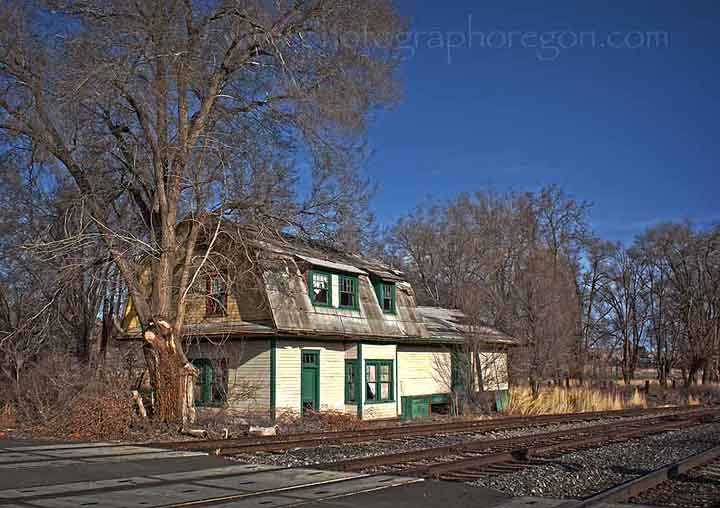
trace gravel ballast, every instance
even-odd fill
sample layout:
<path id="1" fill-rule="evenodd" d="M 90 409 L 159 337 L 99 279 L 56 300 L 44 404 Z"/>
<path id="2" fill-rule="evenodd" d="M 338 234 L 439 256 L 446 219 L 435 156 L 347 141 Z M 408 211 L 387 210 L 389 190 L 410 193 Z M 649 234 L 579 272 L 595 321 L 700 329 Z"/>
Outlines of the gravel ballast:
<path id="1" fill-rule="evenodd" d="M 547 460 L 535 459 L 534 464 L 520 471 L 496 476 L 490 476 L 474 481 L 471 485 L 487 487 L 518 496 L 535 496 L 559 498 L 586 497 L 654 470 L 720 444 L 720 424 L 708 424 L 694 427 L 578 452 Z"/>
<path id="2" fill-rule="evenodd" d="M 257 463 L 288 467 L 307 466 L 375 456 L 399 453 L 430 448 L 447 446 L 480 440 L 489 440 L 510 438 L 542 433 L 571 430 L 617 422 L 627 422 L 656 417 L 656 414 L 638 417 L 626 418 L 606 418 L 589 421 L 526 427 L 505 430 L 501 430 L 437 434 L 425 436 L 385 439 L 376 439 L 371 442 L 323 445 L 312 448 L 294 449 L 278 453 L 264 452 L 227 457 L 245 463 Z"/>

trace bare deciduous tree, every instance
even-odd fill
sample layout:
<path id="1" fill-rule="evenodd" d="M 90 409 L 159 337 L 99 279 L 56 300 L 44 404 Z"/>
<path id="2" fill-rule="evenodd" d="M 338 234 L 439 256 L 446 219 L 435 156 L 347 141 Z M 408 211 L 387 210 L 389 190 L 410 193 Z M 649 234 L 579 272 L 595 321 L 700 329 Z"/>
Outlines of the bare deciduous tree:
<path id="1" fill-rule="evenodd" d="M 253 0 L 127 2 L 48 0 L 37 5 L 13 0 L 0 7 L 0 141 L 3 150 L 19 152 L 32 145 L 43 150 L 42 169 L 70 179 L 79 195 L 77 206 L 91 221 L 78 235 L 99 239 L 121 276 L 144 330 L 145 356 L 156 395 L 155 413 L 162 421 L 185 422 L 192 417 L 190 389 L 195 372 L 179 343 L 187 312 L 182 298 L 191 280 L 198 239 L 209 217 L 234 217 L 241 222 L 293 229 L 313 235 L 347 230 L 358 218 L 352 203 L 361 202 L 367 187 L 355 172 L 367 112 L 396 98 L 394 36 L 402 25 L 389 0 L 310 0 L 270 2 Z M 298 164 L 312 169 L 306 191 L 283 200 L 281 194 L 296 185 Z M 256 199 L 260 188 L 265 199 Z"/>

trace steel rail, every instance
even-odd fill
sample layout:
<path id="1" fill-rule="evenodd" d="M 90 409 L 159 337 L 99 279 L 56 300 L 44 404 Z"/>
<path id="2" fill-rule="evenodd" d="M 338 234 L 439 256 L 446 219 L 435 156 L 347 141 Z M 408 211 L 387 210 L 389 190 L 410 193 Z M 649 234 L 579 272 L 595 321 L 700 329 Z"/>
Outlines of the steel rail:
<path id="1" fill-rule="evenodd" d="M 402 474 L 440 477 L 445 473 L 455 472 L 480 466 L 498 465 L 502 468 L 517 469 L 530 455 L 546 455 L 552 453 L 564 453 L 570 450 L 576 450 L 610 442 L 672 430 L 694 424 L 698 424 L 718 416 L 719 410 L 706 410 L 689 415 L 665 415 L 641 421 L 626 422 L 620 429 L 616 423 L 597 425 L 569 431 L 559 431 L 518 437 L 478 441 L 414 451 L 370 457 L 326 464 L 320 467 L 337 470 L 350 471 L 361 471 L 371 468 L 390 466 L 403 468 Z M 436 459 L 440 461 L 429 464 L 416 463 Z"/>
<path id="2" fill-rule="evenodd" d="M 425 435 L 511 429 L 532 426 L 540 426 L 560 423 L 589 421 L 604 418 L 630 418 L 660 413 L 679 414 L 691 414 L 700 410 L 696 407 L 659 408 L 628 410 L 621 410 L 526 417 L 507 417 L 488 420 L 481 420 L 445 423 L 399 425 L 349 431 L 319 432 L 239 439 L 221 440 L 144 443 L 148 446 L 190 451 L 205 451 L 220 455 L 233 455 L 258 451 L 274 451 L 292 448 L 312 447 L 326 444 L 360 442 L 378 438 L 382 439 L 421 436 Z"/>
<path id="3" fill-rule="evenodd" d="M 689 471 L 703 466 L 708 463 L 720 458 L 720 445 L 674 463 L 657 469 L 645 475 L 618 485 L 578 502 L 565 503 L 559 508 L 592 508 L 605 503 L 623 502 L 657 486 L 667 481 L 672 480 Z"/>

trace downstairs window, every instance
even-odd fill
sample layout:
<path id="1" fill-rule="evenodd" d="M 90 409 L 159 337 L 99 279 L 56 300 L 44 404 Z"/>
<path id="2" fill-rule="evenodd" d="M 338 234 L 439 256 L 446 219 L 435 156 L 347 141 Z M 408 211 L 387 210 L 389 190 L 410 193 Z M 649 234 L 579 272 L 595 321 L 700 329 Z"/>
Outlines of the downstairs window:
<path id="1" fill-rule="evenodd" d="M 227 403 L 228 387 L 228 371 L 226 359 L 196 359 L 191 361 L 193 365 L 198 371 L 198 376 L 195 381 L 194 392 L 194 400 L 196 406 L 218 406 Z"/>
<path id="2" fill-rule="evenodd" d="M 393 378 L 393 360 L 367 360 L 365 363 L 365 380 L 366 394 L 365 398 L 367 403 L 388 402 L 394 401 Z"/>
<path id="3" fill-rule="evenodd" d="M 357 373 L 357 360 L 345 360 L 345 404 L 355 404 L 357 401 L 357 390 L 358 386 L 356 377 Z"/>

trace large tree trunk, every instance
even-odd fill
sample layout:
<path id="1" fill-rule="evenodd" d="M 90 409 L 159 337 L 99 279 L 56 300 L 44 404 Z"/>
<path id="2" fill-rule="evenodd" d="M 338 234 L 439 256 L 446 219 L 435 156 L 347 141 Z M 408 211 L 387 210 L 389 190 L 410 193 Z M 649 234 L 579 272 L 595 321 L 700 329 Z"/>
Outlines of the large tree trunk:
<path id="1" fill-rule="evenodd" d="M 155 396 L 153 409 L 155 419 L 162 422 L 173 424 L 179 424 L 184 428 L 195 421 L 194 396 L 194 382 L 198 372 L 187 359 L 179 342 L 172 331 L 173 327 L 165 321 L 161 320 L 150 324 L 144 335 L 144 352 L 151 383 Z"/>

